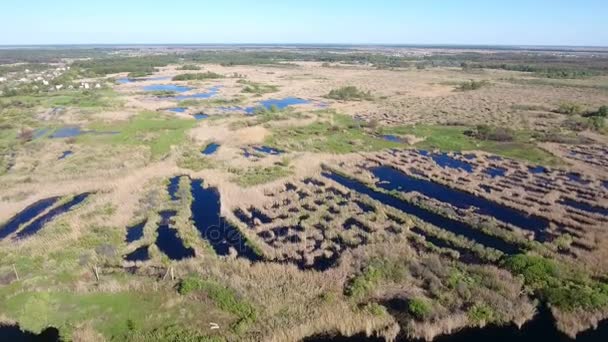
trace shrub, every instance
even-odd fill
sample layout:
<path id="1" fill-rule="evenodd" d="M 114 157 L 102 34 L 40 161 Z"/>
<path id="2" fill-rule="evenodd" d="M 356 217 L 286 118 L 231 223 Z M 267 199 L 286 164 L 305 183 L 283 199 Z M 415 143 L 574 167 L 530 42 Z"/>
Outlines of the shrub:
<path id="1" fill-rule="evenodd" d="M 201 73 L 190 73 L 177 75 L 173 77 L 173 81 L 185 81 L 198 80 L 217 79 L 224 78 L 224 76 L 213 72 L 209 72 Z"/>
<path id="2" fill-rule="evenodd" d="M 480 81 L 471 80 L 469 81 L 463 82 L 458 85 L 456 89 L 459 91 L 469 91 L 481 89 L 481 88 L 486 86 L 489 85 L 489 82 L 484 80 Z"/>
<path id="3" fill-rule="evenodd" d="M 419 320 L 423 320 L 429 316 L 431 312 L 431 309 L 426 300 L 420 298 L 416 298 L 409 301 L 408 305 L 408 309 L 409 313 Z"/>
<path id="4" fill-rule="evenodd" d="M 560 114 L 572 115 L 576 115 L 581 113 L 582 111 L 582 107 L 578 104 L 574 103 L 564 102 L 559 105 L 559 107 L 554 111 Z"/>
<path id="5" fill-rule="evenodd" d="M 490 306 L 483 304 L 476 304 L 471 307 L 468 312 L 469 319 L 479 324 L 482 324 L 493 321 L 495 315 L 494 311 Z"/>
<path id="6" fill-rule="evenodd" d="M 331 90 L 326 97 L 330 99 L 345 101 L 353 101 L 368 100 L 372 100 L 373 98 L 370 91 L 363 91 L 354 86 L 348 86 L 337 89 Z"/>
<path id="7" fill-rule="evenodd" d="M 464 133 L 468 135 L 481 140 L 500 141 L 512 141 L 515 139 L 513 130 L 508 128 L 498 127 L 494 127 L 487 125 L 478 125 L 474 131 L 468 131 Z"/>
<path id="8" fill-rule="evenodd" d="M 192 64 L 186 64 L 178 68 L 177 69 L 177 70 L 181 70 L 185 71 L 188 70 L 195 71 L 202 70 L 202 68 L 200 66 Z"/>

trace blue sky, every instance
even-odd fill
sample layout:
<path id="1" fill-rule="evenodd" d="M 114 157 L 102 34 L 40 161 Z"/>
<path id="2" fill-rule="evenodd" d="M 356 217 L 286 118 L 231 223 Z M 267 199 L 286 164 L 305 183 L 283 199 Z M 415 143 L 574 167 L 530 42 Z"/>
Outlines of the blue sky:
<path id="1" fill-rule="evenodd" d="M 77 0 L 3 0 L 0 6 L 0 44 L 87 44 L 120 43 L 307 43 L 495 44 L 500 45 L 583 45 L 608 46 L 608 0 L 420 0 L 416 1 L 400 0 L 369 1 L 357 0 L 218 0 L 214 1 L 194 0 Z"/>

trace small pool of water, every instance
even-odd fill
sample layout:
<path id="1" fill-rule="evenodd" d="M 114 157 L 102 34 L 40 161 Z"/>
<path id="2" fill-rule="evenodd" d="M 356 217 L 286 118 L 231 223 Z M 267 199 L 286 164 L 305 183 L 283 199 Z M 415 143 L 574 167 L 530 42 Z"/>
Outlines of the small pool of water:
<path id="1" fill-rule="evenodd" d="M 293 97 L 287 97 L 280 99 L 270 99 L 259 102 L 257 106 L 248 107 L 244 109 L 247 114 L 254 114 L 257 108 L 263 107 L 261 108 L 269 109 L 273 106 L 280 110 L 286 108 L 290 106 L 308 104 L 312 102 L 309 100 Z"/>
<path id="2" fill-rule="evenodd" d="M 68 151 L 64 151 L 60 157 L 58 157 L 58 160 L 61 160 L 66 158 L 74 154 L 73 151 L 69 150 Z"/>
<path id="3" fill-rule="evenodd" d="M 566 175 L 569 180 L 580 184 L 587 185 L 591 183 L 591 181 L 587 180 L 582 178 L 582 175 L 578 173 L 571 172 Z"/>
<path id="4" fill-rule="evenodd" d="M 240 231 L 234 227 L 221 216 L 221 205 L 219 192 L 214 188 L 203 188 L 203 181 L 198 179 L 192 179 L 191 190 L 193 199 L 191 206 L 192 219 L 196 228 L 204 239 L 210 244 L 216 253 L 221 256 L 229 255 L 230 248 L 234 248 L 240 257 L 246 258 L 252 261 L 259 261 L 260 257 L 255 252 L 247 243 L 245 237 L 241 235 Z"/>
<path id="5" fill-rule="evenodd" d="M 84 193 L 75 196 L 72 200 L 62 205 L 52 209 L 44 215 L 39 217 L 17 233 L 15 239 L 24 239 L 30 236 L 35 234 L 44 227 L 44 225 L 50 222 L 55 218 L 60 215 L 70 211 L 77 206 L 87 199 L 92 193 Z"/>
<path id="6" fill-rule="evenodd" d="M 149 246 L 146 245 L 138 248 L 124 257 L 125 260 L 134 262 L 137 261 L 146 261 L 150 259 L 149 250 Z"/>
<path id="7" fill-rule="evenodd" d="M 529 172 L 533 174 L 542 174 L 549 173 L 548 169 L 542 166 L 537 166 L 533 167 L 528 167 Z"/>
<path id="8" fill-rule="evenodd" d="M 82 131 L 80 127 L 61 127 L 53 132 L 49 137 L 52 138 L 66 138 L 79 136 L 79 135 L 87 133 L 86 131 Z"/>
<path id="9" fill-rule="evenodd" d="M 492 178 L 504 177 L 507 171 L 507 169 L 500 167 L 490 167 L 486 169 L 485 168 L 484 173 L 488 175 Z"/>
<path id="10" fill-rule="evenodd" d="M 267 146 L 254 146 L 253 149 L 258 152 L 271 155 L 280 155 L 284 153 L 284 151 L 274 148 Z"/>
<path id="11" fill-rule="evenodd" d="M 177 230 L 171 227 L 173 217 L 178 213 L 174 211 L 164 211 L 160 213 L 161 219 L 157 232 L 158 234 L 157 239 L 155 243 L 161 252 L 168 256 L 172 260 L 176 261 L 194 257 L 195 253 L 194 249 L 186 247 L 178 234 Z"/>
<path id="12" fill-rule="evenodd" d="M 33 140 L 38 139 L 46 135 L 50 130 L 49 128 L 41 128 L 43 129 L 38 129 L 34 131 L 32 138 Z"/>
<path id="13" fill-rule="evenodd" d="M 209 115 L 208 114 L 200 113 L 196 113 L 198 114 L 194 114 L 193 117 L 198 121 L 209 118 Z"/>
<path id="14" fill-rule="evenodd" d="M 220 146 L 219 144 L 215 143 L 210 143 L 202 150 L 202 154 L 205 155 L 211 155 L 215 153 L 216 153 Z"/>
<path id="15" fill-rule="evenodd" d="M 194 99 L 208 99 L 215 96 L 220 92 L 221 86 L 215 86 L 206 91 L 207 92 L 202 92 L 189 95 L 182 95 L 174 97 L 172 98 L 179 101 L 183 100 Z"/>
<path id="16" fill-rule="evenodd" d="M 60 342 L 61 340 L 60 334 L 58 329 L 51 327 L 45 329 L 40 333 L 38 334 L 28 331 L 21 330 L 18 325 L 0 325 L 0 341 L 15 342 Z"/>
<path id="17" fill-rule="evenodd" d="M 167 109 L 167 111 L 175 113 L 182 113 L 186 112 L 187 108 L 183 107 L 175 107 Z"/>
<path id="18" fill-rule="evenodd" d="M 125 240 L 126 243 L 131 243 L 139 240 L 143 237 L 144 233 L 144 228 L 147 222 L 147 220 L 145 220 L 133 226 L 127 227 L 127 232 Z"/>
<path id="19" fill-rule="evenodd" d="M 402 141 L 400 137 L 393 135 L 383 135 L 382 138 L 383 139 L 387 141 L 392 142 L 401 143 Z"/>
<path id="20" fill-rule="evenodd" d="M 157 84 L 153 85 L 150 85 L 142 87 L 144 91 L 151 92 L 159 92 L 163 91 L 180 93 L 190 91 L 194 89 L 194 88 L 172 84 Z"/>
<path id="21" fill-rule="evenodd" d="M 474 168 L 472 164 L 455 158 L 451 156 L 446 153 L 434 153 L 429 155 L 437 165 L 445 169 L 448 168 L 459 170 L 463 170 L 468 173 L 472 173 Z"/>
<path id="22" fill-rule="evenodd" d="M 167 186 L 167 191 L 169 194 L 172 201 L 175 201 L 179 199 L 179 196 L 177 196 L 177 192 L 179 189 L 179 184 L 181 176 L 176 176 L 171 178 L 168 185 Z"/>
<path id="23" fill-rule="evenodd" d="M 26 223 L 33 219 L 52 206 L 61 198 L 59 197 L 52 197 L 50 198 L 44 199 L 34 203 L 27 207 L 22 211 L 10 219 L 4 226 L 0 226 L 0 239 L 3 239 L 15 232 L 21 225 Z"/>

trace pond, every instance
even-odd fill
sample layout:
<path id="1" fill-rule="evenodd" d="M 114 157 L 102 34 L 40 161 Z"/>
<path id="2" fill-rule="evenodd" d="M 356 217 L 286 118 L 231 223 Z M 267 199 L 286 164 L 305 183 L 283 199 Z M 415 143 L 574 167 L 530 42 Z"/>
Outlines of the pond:
<path id="1" fill-rule="evenodd" d="M 84 193 L 75 196 L 71 200 L 64 204 L 52 209 L 44 215 L 39 217 L 32 222 L 27 226 L 17 233 L 15 239 L 24 239 L 30 236 L 35 234 L 44 227 L 44 225 L 50 222 L 55 218 L 60 215 L 70 211 L 77 206 L 87 199 L 92 193 Z"/>
<path id="2" fill-rule="evenodd" d="M 167 191 L 170 196 L 171 200 L 174 201 L 178 200 L 180 198 L 177 196 L 177 192 L 179 189 L 179 184 L 181 176 L 176 176 L 171 178 L 168 185 L 167 186 Z"/>
<path id="3" fill-rule="evenodd" d="M 62 154 L 59 158 L 58 156 L 58 160 L 61 160 L 66 158 L 74 154 L 73 151 L 69 150 L 62 152 Z"/>
<path id="4" fill-rule="evenodd" d="M 33 219 L 52 206 L 61 198 L 59 197 L 51 197 L 35 202 L 13 217 L 3 226 L 0 226 L 0 239 L 3 239 L 15 232 L 21 225 L 26 223 Z"/>
<path id="5" fill-rule="evenodd" d="M 284 153 L 284 151 L 274 148 L 267 146 L 254 146 L 253 149 L 258 152 L 267 154 L 272 155 L 279 155 Z"/>
<path id="6" fill-rule="evenodd" d="M 381 180 L 375 185 L 389 191 L 396 190 L 404 192 L 410 192 L 415 191 L 429 197 L 452 205 L 459 208 L 467 209 L 471 207 L 476 207 L 476 213 L 493 217 L 501 221 L 506 222 L 527 230 L 538 232 L 546 229 L 549 225 L 548 220 L 537 216 L 529 215 L 521 211 L 504 206 L 492 201 L 427 180 L 420 178 L 412 177 L 388 166 L 382 166 L 371 169 L 375 177 Z"/>
<path id="7" fill-rule="evenodd" d="M 440 228 L 468 238 L 488 247 L 494 248 L 506 254 L 514 254 L 520 251 L 517 247 L 499 238 L 488 235 L 463 222 L 442 216 L 425 208 L 419 207 L 390 195 L 376 191 L 357 181 L 337 174 L 332 172 L 324 172 L 323 176 L 329 178 L 345 187 L 357 192 L 364 194 L 386 205 L 394 208 L 416 217 L 421 220 Z"/>
<path id="8" fill-rule="evenodd" d="M 490 167 L 486 169 L 483 172 L 492 178 L 504 177 L 507 171 L 507 169 L 500 167 Z"/>
<path id="9" fill-rule="evenodd" d="M 131 226 L 127 227 L 127 232 L 125 240 L 126 243 L 131 243 L 139 240 L 143 237 L 144 233 L 144 228 L 147 222 L 147 220 L 143 220 L 143 221 L 133 226 Z"/>
<path id="10" fill-rule="evenodd" d="M 175 113 L 182 113 L 186 112 L 187 108 L 185 107 L 175 107 L 167 109 L 167 111 Z"/>
<path id="11" fill-rule="evenodd" d="M 400 137 L 393 135 L 382 135 L 382 139 L 387 141 L 392 142 L 401 143 L 402 141 Z"/>
<path id="12" fill-rule="evenodd" d="M 221 88 L 221 86 L 215 86 L 211 88 L 206 92 L 197 93 L 189 95 L 182 95 L 173 97 L 173 99 L 180 101 L 184 100 L 195 99 L 208 99 L 218 94 Z"/>
<path id="13" fill-rule="evenodd" d="M 146 261 L 150 259 L 149 250 L 149 246 L 146 245 L 138 248 L 134 251 L 126 255 L 124 258 L 126 261 L 130 261 L 134 262 L 139 261 Z"/>
<path id="14" fill-rule="evenodd" d="M 192 219 L 196 228 L 200 233 L 202 238 L 208 241 L 218 256 L 224 256 L 228 255 L 231 247 L 237 252 L 239 256 L 244 257 L 252 261 L 257 261 L 261 259 L 248 244 L 246 238 L 242 236 L 239 230 L 231 225 L 225 218 L 221 216 L 221 205 L 219 192 L 214 188 L 203 188 L 203 180 L 192 179 L 191 191 L 193 198 L 191 206 Z"/>
<path id="15" fill-rule="evenodd" d="M 429 155 L 435 162 L 437 164 L 444 169 L 449 168 L 459 170 L 463 170 L 468 173 L 472 173 L 474 168 L 472 164 L 468 163 L 469 162 L 462 161 L 451 156 L 446 153 L 434 153 Z"/>
<path id="16" fill-rule="evenodd" d="M 21 330 L 18 325 L 0 325 L 0 341 L 23 342 L 29 341 L 30 342 L 57 342 L 61 341 L 59 330 L 55 328 L 51 327 L 44 329 L 40 334 L 36 334 L 32 332 L 28 331 Z"/>
<path id="17" fill-rule="evenodd" d="M 270 99 L 259 102 L 257 106 L 248 107 L 244 109 L 247 114 L 255 114 L 256 109 L 260 108 L 269 109 L 273 106 L 280 110 L 284 109 L 290 106 L 308 104 L 312 102 L 309 100 L 293 97 L 288 97 L 280 99 Z"/>
<path id="18" fill-rule="evenodd" d="M 161 252 L 168 256 L 172 260 L 177 261 L 194 257 L 195 253 L 194 249 L 186 247 L 178 234 L 177 230 L 171 227 L 173 217 L 178 213 L 174 211 L 164 211 L 160 213 L 161 221 L 158 227 L 158 235 L 155 243 Z"/>
<path id="19" fill-rule="evenodd" d="M 76 137 L 85 134 L 110 135 L 117 134 L 120 132 L 110 131 L 101 131 L 83 130 L 79 127 L 75 126 L 65 126 L 67 127 L 62 127 L 55 130 L 48 137 L 54 139 L 63 138 L 67 138 Z"/>
<path id="20" fill-rule="evenodd" d="M 606 216 L 608 216 L 608 208 L 606 208 L 595 206 L 582 202 L 577 201 L 567 198 L 563 198 L 558 202 L 561 204 L 574 208 L 591 213 L 594 213 Z"/>
<path id="21" fill-rule="evenodd" d="M 207 114 L 202 113 L 198 113 L 193 115 L 194 119 L 198 121 L 209 118 L 209 115 Z"/>
<path id="22" fill-rule="evenodd" d="M 144 85 L 143 90 L 149 92 L 164 92 L 162 91 L 180 93 L 190 91 L 194 89 L 194 88 L 172 84 L 153 84 L 155 85 L 151 85 L 145 86 Z"/>
<path id="23" fill-rule="evenodd" d="M 215 143 L 210 143 L 202 150 L 202 154 L 205 155 L 211 155 L 215 153 L 216 153 L 220 146 L 219 144 Z"/>

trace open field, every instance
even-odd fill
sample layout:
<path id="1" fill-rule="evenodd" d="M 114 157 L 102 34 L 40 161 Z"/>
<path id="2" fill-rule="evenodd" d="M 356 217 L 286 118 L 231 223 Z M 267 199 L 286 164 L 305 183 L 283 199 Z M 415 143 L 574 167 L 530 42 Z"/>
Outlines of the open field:
<path id="1" fill-rule="evenodd" d="M 608 101 L 608 51 L 551 52 L 396 48 L 207 50 L 154 48 L 35 52 L 36 60 L 9 49 L 0 53 L 0 143 L 0 340 L 4 324 L 37 334 L 56 327 L 63 339 L 78 341 L 200 340 L 205 341 L 302 341 L 328 335 L 380 337 L 390 341 L 425 340 L 471 328 L 525 327 L 547 312 L 561 334 L 587 336 L 599 325 L 604 332 L 608 311 L 608 128 L 604 123 Z"/>

